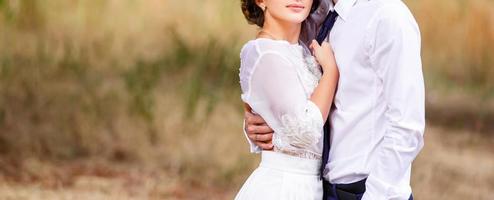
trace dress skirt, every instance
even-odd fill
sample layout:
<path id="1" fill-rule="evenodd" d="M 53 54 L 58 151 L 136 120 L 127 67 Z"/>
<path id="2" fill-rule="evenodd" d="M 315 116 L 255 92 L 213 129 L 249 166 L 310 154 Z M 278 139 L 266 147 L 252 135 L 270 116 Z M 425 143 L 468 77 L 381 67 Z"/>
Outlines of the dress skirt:
<path id="1" fill-rule="evenodd" d="M 235 200 L 321 200 L 323 194 L 322 183 L 318 174 L 321 161 L 296 157 L 285 154 L 269 151 L 263 151 L 260 165 L 250 176 L 244 184 L 235 198 Z"/>

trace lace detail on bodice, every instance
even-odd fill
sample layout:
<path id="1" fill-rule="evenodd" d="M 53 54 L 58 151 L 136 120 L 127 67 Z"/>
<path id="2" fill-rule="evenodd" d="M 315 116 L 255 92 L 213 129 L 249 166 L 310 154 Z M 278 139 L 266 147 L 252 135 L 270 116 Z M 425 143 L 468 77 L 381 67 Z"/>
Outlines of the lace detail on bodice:
<path id="1" fill-rule="evenodd" d="M 306 89 L 306 93 L 310 98 L 310 96 L 314 90 L 316 88 L 319 81 L 322 76 L 322 73 L 318 64 L 314 57 L 310 55 L 306 55 L 308 56 L 304 56 L 304 60 L 305 68 L 304 66 L 303 72 L 300 73 L 302 81 L 304 82 L 304 85 Z"/>
<path id="2" fill-rule="evenodd" d="M 304 158 L 316 159 L 320 159 L 321 157 L 319 153 L 314 152 L 313 147 L 317 145 L 322 136 L 320 131 L 322 128 L 321 123 L 313 119 L 318 116 L 309 116 L 316 112 L 320 112 L 317 108 L 311 107 L 312 108 L 307 108 L 301 113 L 294 115 L 288 115 L 288 114 L 281 116 L 281 134 L 274 134 L 273 139 L 274 146 L 276 147 L 275 151 L 277 151 L 291 155 Z"/>

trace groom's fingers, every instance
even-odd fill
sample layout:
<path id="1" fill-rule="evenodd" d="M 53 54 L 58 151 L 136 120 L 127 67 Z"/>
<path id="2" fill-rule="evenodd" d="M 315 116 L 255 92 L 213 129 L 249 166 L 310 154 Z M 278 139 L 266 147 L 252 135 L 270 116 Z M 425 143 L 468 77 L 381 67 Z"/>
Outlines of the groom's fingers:
<path id="1" fill-rule="evenodd" d="M 259 125 L 264 124 L 266 123 L 262 117 L 258 115 L 255 115 L 249 112 L 245 112 L 245 116 L 244 116 L 246 120 L 246 123 L 249 125 Z"/>
<path id="2" fill-rule="evenodd" d="M 259 126 L 254 126 L 256 127 L 248 127 L 247 130 L 247 134 L 249 138 L 253 141 L 267 142 L 271 140 L 272 140 L 273 134 L 273 132 L 269 127 L 267 128 Z"/>
<path id="3" fill-rule="evenodd" d="M 248 127 L 247 128 L 246 132 L 247 130 L 248 137 L 252 140 L 267 142 L 267 141 L 271 140 L 274 132 L 273 131 L 270 127 L 266 126 L 258 126 L 252 125 Z"/>
<path id="4" fill-rule="evenodd" d="M 247 132 L 254 134 L 254 133 L 263 134 L 273 133 L 274 132 L 269 126 L 265 125 L 261 125 L 257 126 L 255 125 L 251 125 L 247 127 Z"/>
<path id="5" fill-rule="evenodd" d="M 255 144 L 264 150 L 272 150 L 274 146 L 273 145 L 271 141 L 267 142 L 269 143 L 258 142 Z"/>
<path id="6" fill-rule="evenodd" d="M 258 142 L 265 142 L 263 143 L 270 142 L 272 139 L 272 134 L 257 134 L 257 136 L 254 136 L 254 139 Z"/>
<path id="7" fill-rule="evenodd" d="M 273 146 L 272 141 L 273 133 L 272 129 L 267 126 L 259 126 L 251 125 L 251 126 L 247 128 L 247 134 L 248 138 L 252 141 L 258 146 L 264 150 L 272 150 Z"/>

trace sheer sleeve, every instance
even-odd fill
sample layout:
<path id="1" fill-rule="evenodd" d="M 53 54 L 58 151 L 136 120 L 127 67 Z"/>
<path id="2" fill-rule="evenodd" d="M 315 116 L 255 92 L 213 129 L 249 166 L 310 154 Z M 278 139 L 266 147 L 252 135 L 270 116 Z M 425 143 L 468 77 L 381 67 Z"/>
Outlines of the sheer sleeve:
<path id="1" fill-rule="evenodd" d="M 298 149 L 305 149 L 317 143 L 321 137 L 324 123 L 321 112 L 317 106 L 311 101 L 304 90 L 304 86 L 299 78 L 296 67 L 284 56 L 276 52 L 265 52 L 259 57 L 252 74 L 249 84 L 249 89 L 246 100 L 249 105 L 266 120 L 268 124 L 275 132 L 273 143 L 275 147 L 283 150 L 290 151 Z"/>

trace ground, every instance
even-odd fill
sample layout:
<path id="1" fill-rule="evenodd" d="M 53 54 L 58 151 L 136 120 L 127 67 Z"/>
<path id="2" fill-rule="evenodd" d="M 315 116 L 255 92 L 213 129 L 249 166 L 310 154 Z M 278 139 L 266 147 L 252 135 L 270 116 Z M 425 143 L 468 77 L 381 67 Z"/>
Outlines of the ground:
<path id="1" fill-rule="evenodd" d="M 50 162 L 37 159 L 26 159 L 20 162 L 15 162 L 4 157 L 0 163 L 2 165 L 0 177 L 0 199 L 5 200 L 64 199 L 90 199 L 94 200 L 119 199 L 231 199 L 242 183 L 236 183 L 228 187 L 217 188 L 212 184 L 195 183 L 184 181 L 179 177 L 157 167 L 144 167 L 136 163 L 118 163 L 97 159 L 84 159 L 72 161 Z M 489 191 L 494 191 L 494 160 L 492 156 L 494 152 L 494 138 L 466 131 L 453 131 L 438 127 L 428 127 L 426 131 L 425 146 L 413 166 L 412 186 L 417 200 L 450 199 L 480 199 L 485 200 L 494 199 L 494 195 Z"/>

